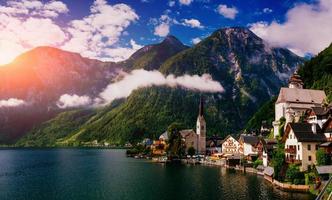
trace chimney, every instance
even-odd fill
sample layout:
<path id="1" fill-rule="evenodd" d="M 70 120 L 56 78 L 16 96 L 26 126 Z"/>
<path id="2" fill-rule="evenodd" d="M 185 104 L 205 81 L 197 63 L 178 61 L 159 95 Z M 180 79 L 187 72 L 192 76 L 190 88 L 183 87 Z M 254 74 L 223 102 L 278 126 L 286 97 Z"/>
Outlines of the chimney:
<path id="1" fill-rule="evenodd" d="M 315 135 L 317 132 L 317 124 L 316 123 L 312 123 L 311 125 L 312 131 Z"/>

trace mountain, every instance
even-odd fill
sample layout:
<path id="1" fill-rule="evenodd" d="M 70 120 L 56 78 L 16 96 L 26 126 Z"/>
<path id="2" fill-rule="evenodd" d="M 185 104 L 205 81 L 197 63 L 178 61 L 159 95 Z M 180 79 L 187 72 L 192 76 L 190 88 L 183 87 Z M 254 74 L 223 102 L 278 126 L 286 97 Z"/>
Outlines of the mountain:
<path id="1" fill-rule="evenodd" d="M 191 48 L 184 49 L 164 61 L 159 68 L 154 68 L 165 74 L 173 74 L 177 75 L 209 73 L 216 80 L 220 82 L 225 89 L 225 93 L 204 93 L 206 107 L 205 114 L 208 135 L 216 134 L 222 136 L 229 134 L 234 134 L 241 130 L 252 115 L 263 103 L 278 93 L 281 86 L 285 85 L 290 75 L 304 60 L 286 49 L 269 47 L 265 42 L 248 29 L 239 27 L 217 30 L 210 36 Z M 90 142 L 94 140 L 105 141 L 115 144 L 122 144 L 128 141 L 138 141 L 145 137 L 154 138 L 164 132 L 169 124 L 175 121 L 182 122 L 189 128 L 195 128 L 200 93 L 181 88 L 151 87 L 137 90 L 121 103 L 111 109 L 108 107 L 102 108 L 89 120 L 79 125 L 76 130 L 64 138 L 59 138 L 58 142 L 69 144 L 80 142 Z M 158 65 L 143 64 L 139 68 L 149 69 Z M 44 134 L 35 130 L 29 134 Z M 25 137 L 21 144 L 22 145 L 28 144 Z M 135 64 L 134 54 L 131 58 Z M 137 56 L 138 60 L 145 56 Z"/>
<path id="2" fill-rule="evenodd" d="M 140 49 L 131 56 L 130 58 L 123 62 L 119 63 L 120 65 L 125 66 L 128 70 L 137 69 L 154 70 L 159 68 L 164 61 L 178 53 L 188 48 L 190 48 L 189 47 L 181 43 L 176 37 L 169 35 L 160 43 L 151 45 L 148 45 Z"/>
<path id="3" fill-rule="evenodd" d="M 12 63 L 0 67 L 0 100 L 7 100 L 11 98 L 15 98 L 25 101 L 25 105 L 14 107 L 0 107 L 0 142 L 12 142 L 24 135 L 28 130 L 44 121 L 53 117 L 58 113 L 62 111 L 55 105 L 61 95 L 66 94 L 88 95 L 93 96 L 99 93 L 117 74 L 120 69 L 115 63 L 107 62 L 107 63 L 95 60 L 84 58 L 78 54 L 49 47 L 38 47 L 19 56 Z"/>
<path id="4" fill-rule="evenodd" d="M 124 70 L 128 71 L 139 68 L 150 69 L 159 68 L 163 61 L 188 47 L 182 44 L 178 39 L 173 36 L 167 36 L 161 43 L 147 46 L 139 50 L 124 62 L 115 63 L 111 62 L 103 62 L 96 60 L 85 58 L 76 53 L 69 52 L 50 47 L 39 47 L 25 53 L 17 58 L 10 64 L 0 67 L 0 100 L 6 100 L 12 98 L 21 99 L 28 103 L 18 107 L 0 107 L 0 143 L 14 142 L 32 128 L 53 117 L 58 113 L 64 111 L 59 109 L 56 103 L 61 95 L 65 94 L 74 95 L 86 95 L 92 98 L 97 96 L 107 85 L 118 77 L 120 71 Z"/>

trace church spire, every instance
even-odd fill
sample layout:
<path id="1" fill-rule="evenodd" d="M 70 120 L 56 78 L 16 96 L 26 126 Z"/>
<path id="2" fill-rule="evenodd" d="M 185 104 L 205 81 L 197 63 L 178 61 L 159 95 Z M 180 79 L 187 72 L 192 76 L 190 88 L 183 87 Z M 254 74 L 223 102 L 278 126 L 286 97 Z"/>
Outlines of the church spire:
<path id="1" fill-rule="evenodd" d="M 203 116 L 204 112 L 204 105 L 203 100 L 204 102 L 202 95 L 200 97 L 199 112 L 199 116 Z"/>

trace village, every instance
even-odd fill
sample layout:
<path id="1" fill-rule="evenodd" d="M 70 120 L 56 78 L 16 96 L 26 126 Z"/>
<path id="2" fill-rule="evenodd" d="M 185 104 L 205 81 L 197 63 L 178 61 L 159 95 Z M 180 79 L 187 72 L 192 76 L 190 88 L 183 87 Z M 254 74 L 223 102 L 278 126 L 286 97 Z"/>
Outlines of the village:
<path id="1" fill-rule="evenodd" d="M 196 124 L 196 131 L 192 129 L 183 129 L 179 130 L 175 126 L 161 134 L 158 140 L 145 139 L 139 144 L 145 148 L 140 153 L 134 155 L 136 158 L 143 157 L 142 152 L 154 161 L 162 163 L 174 161 L 174 160 L 192 164 L 198 164 L 215 165 L 258 174 L 263 176 L 269 182 L 282 190 L 289 191 L 311 192 L 317 195 L 327 184 L 329 177 L 332 172 L 331 158 L 332 152 L 332 104 L 326 103 L 326 96 L 323 90 L 304 89 L 301 78 L 296 72 L 290 77 L 288 87 L 281 88 L 275 104 L 275 119 L 271 125 L 263 121 L 259 133 L 242 133 L 237 137 L 233 135 L 229 135 L 225 138 L 214 136 L 209 137 L 205 134 L 208 127 L 204 118 L 204 103 L 202 97 L 200 101 L 198 116 Z M 179 140 L 175 135 L 178 134 Z"/>

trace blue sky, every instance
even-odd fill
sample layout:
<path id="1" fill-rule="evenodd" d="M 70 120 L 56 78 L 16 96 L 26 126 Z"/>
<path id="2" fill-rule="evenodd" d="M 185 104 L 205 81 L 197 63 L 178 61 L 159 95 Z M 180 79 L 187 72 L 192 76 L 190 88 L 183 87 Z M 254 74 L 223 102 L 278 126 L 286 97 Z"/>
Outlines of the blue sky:
<path id="1" fill-rule="evenodd" d="M 174 24 L 170 26 L 170 34 L 174 35 L 187 45 L 192 45 L 192 39 L 198 37 L 203 38 L 220 28 L 231 26 L 247 26 L 258 21 L 265 21 L 270 22 L 274 20 L 281 22 L 285 21 L 285 15 L 289 9 L 302 2 L 310 2 L 312 1 L 289 0 L 279 0 L 275 1 L 259 0 L 199 0 L 193 1 L 188 5 L 181 4 L 179 1 L 173 1 L 176 3 L 170 8 L 168 0 L 146 0 L 148 1 L 132 0 L 127 1 L 119 0 L 108 0 L 108 4 L 112 5 L 120 3 L 124 3 L 133 8 L 139 17 L 139 20 L 131 25 L 127 28 L 128 36 L 122 37 L 123 42 L 128 43 L 130 39 L 133 39 L 141 44 L 149 44 L 162 40 L 162 37 L 154 35 L 154 25 L 150 23 L 152 18 L 158 19 L 161 15 L 166 14 L 180 22 L 184 19 L 198 19 L 205 28 L 193 28 Z M 77 0 L 64 0 L 70 10 L 72 11 L 71 14 L 64 17 L 66 20 L 84 17 L 88 12 L 94 0 L 84 0 L 85 4 L 77 4 Z M 235 7 L 238 11 L 238 13 L 234 19 L 226 18 L 217 11 L 220 4 L 226 5 L 229 7 Z"/>
<path id="2" fill-rule="evenodd" d="M 7 63 L 23 52 L 39 46 L 52 46 L 70 51 L 77 52 L 86 57 L 110 61 L 118 61 L 126 59 L 134 52 L 145 45 L 160 42 L 167 34 L 172 34 L 188 45 L 193 45 L 209 35 L 214 31 L 223 27 L 238 26 L 248 27 L 255 33 L 266 41 L 268 45 L 288 48 L 299 55 L 316 54 L 328 46 L 332 40 L 332 0 L 205 0 L 75 0 L 0 0 L 0 64 Z"/>

